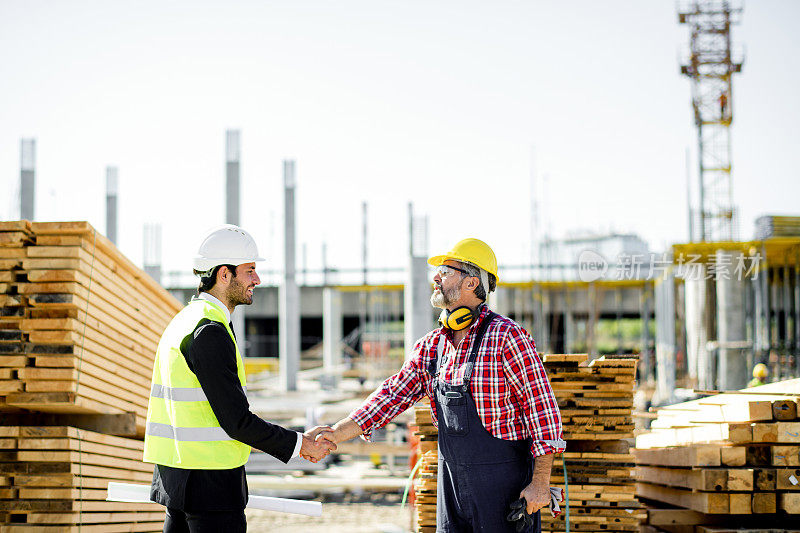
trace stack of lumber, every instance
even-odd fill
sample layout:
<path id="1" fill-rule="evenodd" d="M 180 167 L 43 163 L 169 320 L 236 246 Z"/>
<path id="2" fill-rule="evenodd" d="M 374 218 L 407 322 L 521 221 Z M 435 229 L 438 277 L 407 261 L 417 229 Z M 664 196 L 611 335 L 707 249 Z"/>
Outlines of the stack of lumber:
<path id="1" fill-rule="evenodd" d="M 436 498 L 438 467 L 438 451 L 437 447 L 438 433 L 437 428 L 433 425 L 432 414 L 429 401 L 426 399 L 418 403 L 414 408 L 414 416 L 413 425 L 417 428 L 414 433 L 419 439 L 419 446 L 420 462 L 417 476 L 414 481 L 415 501 L 415 511 L 414 520 L 417 532 L 426 533 L 434 533 L 436 529 Z"/>
<path id="2" fill-rule="evenodd" d="M 635 484 L 633 476 L 635 461 L 630 449 L 633 430 L 632 410 L 637 359 L 630 356 L 611 357 L 605 356 L 587 363 L 588 356 L 584 354 L 555 354 L 543 356 L 543 361 L 561 412 L 564 438 L 567 442 L 567 450 L 555 459 L 551 481 L 552 486 L 565 486 L 564 463 L 566 463 L 570 512 L 569 531 L 639 531 L 641 521 L 647 516 L 635 497 Z M 542 531 L 562 532 L 567 529 L 565 512 L 554 519 L 546 508 L 542 513 Z"/>
<path id="3" fill-rule="evenodd" d="M 756 239 L 763 240 L 774 237 L 795 237 L 800 236 L 800 216 L 762 216 L 756 219 Z"/>
<path id="4" fill-rule="evenodd" d="M 0 533 L 67 531 L 161 531 L 164 509 L 157 505 L 105 502 L 108 481 L 148 483 L 152 477 L 152 466 L 142 462 L 143 437 L 153 361 L 159 338 L 169 320 L 181 307 L 178 301 L 119 252 L 114 245 L 85 222 L 40 223 L 0 221 Z"/>
<path id="5" fill-rule="evenodd" d="M 162 531 L 164 511 L 159 505 L 105 502 L 108 481 L 148 483 L 152 477 L 152 466 L 141 462 L 143 443 L 138 440 L 110 436 L 64 426 L 42 427 L 1 426 L 0 431 L 0 522 L 0 533 L 59 531 L 107 532 L 122 531 Z"/>
<path id="6" fill-rule="evenodd" d="M 789 524 L 800 530 L 800 420 L 797 416 L 800 397 L 800 379 L 735 392 L 719 394 L 659 409 L 651 431 L 637 437 L 635 454 L 637 459 L 637 494 L 649 506 L 648 531 L 716 531 L 720 528 L 747 527 L 754 531 L 784 531 Z"/>
<path id="7" fill-rule="evenodd" d="M 114 245 L 85 222 L 39 223 L 20 222 L 0 222 L 0 302 L 3 308 L 0 320 L 0 411 L 30 410 L 54 413 L 83 413 L 116 414 L 134 411 L 139 435 L 143 434 L 153 361 L 160 335 L 168 322 L 182 306 L 175 298 L 120 253 Z"/>

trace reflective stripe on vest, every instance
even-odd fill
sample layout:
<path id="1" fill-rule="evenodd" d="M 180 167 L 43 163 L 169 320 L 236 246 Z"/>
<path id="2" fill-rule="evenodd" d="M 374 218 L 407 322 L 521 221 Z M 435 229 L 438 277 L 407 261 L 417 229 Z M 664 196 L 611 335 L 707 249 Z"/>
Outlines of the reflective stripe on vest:
<path id="1" fill-rule="evenodd" d="M 205 319 L 220 323 L 225 328 L 234 344 L 239 382 L 244 389 L 246 383 L 243 362 L 224 311 L 209 301 L 194 299 L 175 316 L 162 335 L 156 354 L 146 425 L 143 461 L 185 469 L 230 469 L 246 464 L 251 447 L 233 439 L 222 429 L 195 374 L 190 370 L 180 349 L 182 341 L 194 332 L 200 322 Z"/>
<path id="2" fill-rule="evenodd" d="M 179 441 L 228 441 L 233 440 L 222 428 L 218 427 L 184 428 L 179 428 L 166 424 L 150 422 L 147 426 L 147 434 L 160 437 L 172 439 Z"/>

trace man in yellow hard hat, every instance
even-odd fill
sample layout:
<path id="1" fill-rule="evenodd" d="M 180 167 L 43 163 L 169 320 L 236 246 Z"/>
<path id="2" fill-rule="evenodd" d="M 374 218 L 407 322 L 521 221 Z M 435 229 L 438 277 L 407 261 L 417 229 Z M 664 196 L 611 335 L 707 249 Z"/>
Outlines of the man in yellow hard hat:
<path id="1" fill-rule="evenodd" d="M 336 447 L 327 441 L 315 439 L 319 432 L 328 428 L 319 427 L 305 434 L 292 431 L 263 420 L 251 412 L 245 392 L 246 381 L 242 359 L 233 331 L 231 316 L 236 306 L 252 304 L 253 290 L 260 282 L 255 263 L 261 260 L 254 240 L 248 232 L 234 225 L 225 225 L 212 230 L 204 237 L 194 260 L 194 273 L 201 278 L 197 296 L 174 317 L 162 335 L 156 353 L 147 417 L 143 461 L 155 464 L 150 499 L 167 507 L 164 529 L 166 533 L 190 533 L 211 531 L 246 532 L 245 509 L 248 493 L 244 466 L 253 446 L 285 462 L 299 455 L 316 462 Z"/>
<path id="2" fill-rule="evenodd" d="M 331 438 L 337 443 L 360 435 L 370 441 L 372 431 L 383 426 L 425 396 L 429 396 L 438 430 L 439 462 L 437 492 L 437 532 L 490 531 L 539 531 L 541 527 L 539 510 L 550 502 L 549 482 L 554 453 L 565 450 L 559 408 L 530 334 L 512 320 L 492 312 L 485 303 L 487 295 L 495 289 L 497 282 L 497 260 L 491 248 L 484 242 L 471 238 L 460 241 L 447 253 L 432 257 L 427 261 L 436 268 L 431 304 L 441 309 L 440 326 L 416 342 L 410 358 L 395 375 L 389 378 L 359 407 L 333 427 L 333 434 L 320 435 L 317 439 Z M 509 507 L 514 503 L 525 507 L 524 523 L 510 522 Z"/>
<path id="3" fill-rule="evenodd" d="M 759 363 L 754 366 L 752 374 L 753 378 L 748 384 L 748 387 L 753 387 L 757 386 L 764 385 L 769 372 L 768 373 L 768 368 L 764 363 Z"/>

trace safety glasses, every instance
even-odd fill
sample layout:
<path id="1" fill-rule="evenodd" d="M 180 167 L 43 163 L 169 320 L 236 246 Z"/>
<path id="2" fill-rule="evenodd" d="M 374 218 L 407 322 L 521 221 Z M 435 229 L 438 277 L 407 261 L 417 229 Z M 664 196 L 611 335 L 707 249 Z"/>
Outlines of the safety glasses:
<path id="1" fill-rule="evenodd" d="M 468 275 L 467 271 L 459 268 L 443 264 L 437 267 L 435 273 L 439 275 L 440 278 L 444 278 L 449 275 L 454 274 L 458 272 Z"/>

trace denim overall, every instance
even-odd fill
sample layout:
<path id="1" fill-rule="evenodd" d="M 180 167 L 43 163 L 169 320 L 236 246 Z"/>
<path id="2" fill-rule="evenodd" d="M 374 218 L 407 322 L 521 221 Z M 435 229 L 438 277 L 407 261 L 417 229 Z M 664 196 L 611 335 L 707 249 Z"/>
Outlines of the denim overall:
<path id="1" fill-rule="evenodd" d="M 478 351 L 488 326 L 496 315 L 490 312 L 479 326 L 468 362 L 462 385 L 449 385 L 439 381 L 444 340 L 440 340 L 436 359 L 428 370 L 433 376 L 434 399 L 436 408 L 438 428 L 437 532 L 453 533 L 458 532 L 516 532 L 515 523 L 506 521 L 510 503 L 519 499 L 521 490 L 529 484 L 532 478 L 531 440 L 505 440 L 496 437 L 486 430 L 478 414 L 475 402 L 470 391 L 470 382 Z M 536 512 L 535 525 L 525 533 L 539 533 L 541 529 L 540 513 Z"/>

